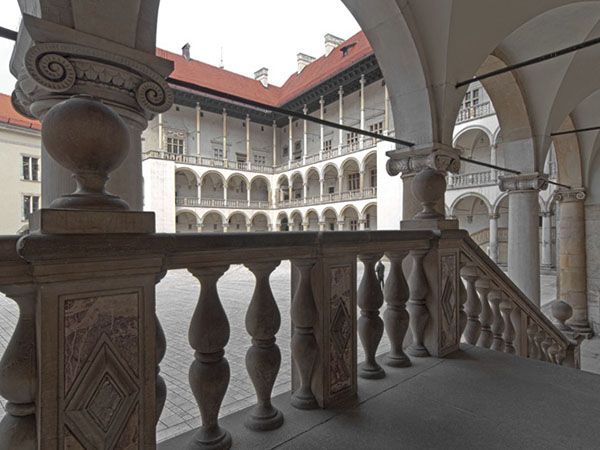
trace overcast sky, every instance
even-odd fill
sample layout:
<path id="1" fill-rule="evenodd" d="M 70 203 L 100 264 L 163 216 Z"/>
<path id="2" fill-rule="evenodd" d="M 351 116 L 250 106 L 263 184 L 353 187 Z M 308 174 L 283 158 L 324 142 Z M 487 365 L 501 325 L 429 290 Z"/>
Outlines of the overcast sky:
<path id="1" fill-rule="evenodd" d="M 192 58 L 219 66 L 223 47 L 224 63 L 226 69 L 252 77 L 254 72 L 262 67 L 269 67 L 269 82 L 280 86 L 296 69 L 296 54 L 300 52 L 319 57 L 324 53 L 324 35 L 330 33 L 342 38 L 348 38 L 359 30 L 359 26 L 340 0 L 305 0 L 293 3 L 288 0 L 264 0 L 258 1 L 236 0 L 204 1 L 192 0 L 163 0 L 161 4 L 157 42 L 158 47 L 179 53 L 183 44 L 190 42 Z M 14 42 L 0 38 L 0 92 L 10 94 L 14 85 L 14 79 L 7 68 Z M 17 0 L 2 0 L 2 11 L 0 18 L 0 26 L 14 30 L 18 29 L 20 15 Z"/>

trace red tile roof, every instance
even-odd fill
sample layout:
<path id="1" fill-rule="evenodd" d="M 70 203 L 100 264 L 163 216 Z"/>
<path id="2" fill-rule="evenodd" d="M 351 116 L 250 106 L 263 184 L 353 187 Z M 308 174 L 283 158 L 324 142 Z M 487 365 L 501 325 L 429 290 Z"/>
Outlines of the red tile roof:
<path id="1" fill-rule="evenodd" d="M 280 106 L 284 104 L 367 56 L 373 53 L 372 48 L 363 32 L 361 31 L 340 45 L 326 57 L 322 56 L 304 68 L 300 74 L 295 73 L 289 77 L 282 87 L 278 87 L 271 84 L 266 88 L 257 80 L 222 69 L 196 60 L 186 61 L 183 56 L 157 48 L 157 55 L 175 62 L 174 72 L 169 76 L 175 79 L 192 83 L 238 96 L 273 106 Z M 346 57 L 340 49 L 353 44 L 348 50 Z"/>
<path id="2" fill-rule="evenodd" d="M 4 94 L 0 94 L 0 122 L 20 127 L 33 129 L 37 130 L 41 130 L 41 126 L 40 122 L 35 120 L 31 120 L 22 116 L 14 109 L 12 105 L 10 96 Z"/>

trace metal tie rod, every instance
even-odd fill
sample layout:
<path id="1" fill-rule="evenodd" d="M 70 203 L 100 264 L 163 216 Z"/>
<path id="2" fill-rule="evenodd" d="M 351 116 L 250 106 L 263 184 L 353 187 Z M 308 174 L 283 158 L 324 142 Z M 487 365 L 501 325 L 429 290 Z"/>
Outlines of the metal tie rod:
<path id="1" fill-rule="evenodd" d="M 600 126 L 596 126 L 594 127 L 584 128 L 566 131 L 557 132 L 551 133 L 551 137 L 559 136 L 564 135 L 578 133 L 590 131 L 600 130 Z"/>
<path id="2" fill-rule="evenodd" d="M 2 27 L 0 27 L 0 37 L 15 41 L 17 40 L 18 33 L 15 31 Z"/>
<path id="3" fill-rule="evenodd" d="M 168 77 L 167 82 L 173 85 L 182 87 L 243 104 L 270 111 L 286 116 L 290 116 L 299 119 L 305 120 L 334 128 L 390 142 L 405 146 L 411 147 L 415 145 L 414 143 L 375 133 L 344 125 L 319 119 L 311 116 L 262 103 L 247 99 L 220 91 L 195 84 Z"/>
<path id="4" fill-rule="evenodd" d="M 500 69 L 466 80 L 457 83 L 455 87 L 458 88 L 469 84 L 478 81 L 502 74 L 511 71 L 524 67 L 542 62 L 592 46 L 600 43 L 600 38 L 595 38 L 566 48 L 543 55 Z"/>

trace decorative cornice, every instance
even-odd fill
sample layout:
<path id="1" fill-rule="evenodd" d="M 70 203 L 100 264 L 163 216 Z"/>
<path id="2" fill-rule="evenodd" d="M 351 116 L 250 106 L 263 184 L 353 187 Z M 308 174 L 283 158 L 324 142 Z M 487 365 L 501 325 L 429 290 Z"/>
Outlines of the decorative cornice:
<path id="1" fill-rule="evenodd" d="M 581 189 L 562 190 L 556 191 L 554 195 L 556 200 L 562 203 L 583 201 L 586 199 L 587 195 L 584 189 L 580 188 Z"/>
<path id="2" fill-rule="evenodd" d="M 527 174 L 504 176 L 499 177 L 499 187 L 501 191 L 510 193 L 514 192 L 535 191 L 545 190 L 549 184 L 546 175 L 535 172 L 536 173 Z"/>
<path id="3" fill-rule="evenodd" d="M 428 167 L 436 171 L 456 173 L 460 170 L 460 163 L 458 151 L 449 147 L 439 144 L 434 146 L 429 146 L 407 151 L 394 150 L 387 153 L 389 159 L 386 165 L 386 169 L 389 175 L 394 176 L 401 174 L 404 176 L 409 176 L 419 172 Z"/>

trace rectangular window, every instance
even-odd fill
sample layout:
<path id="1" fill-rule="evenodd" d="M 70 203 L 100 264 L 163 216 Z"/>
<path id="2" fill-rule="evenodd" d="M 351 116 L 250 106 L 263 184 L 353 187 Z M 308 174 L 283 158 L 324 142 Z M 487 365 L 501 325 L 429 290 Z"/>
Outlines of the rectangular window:
<path id="1" fill-rule="evenodd" d="M 267 158 L 266 154 L 262 153 L 254 153 L 253 156 L 253 161 L 255 164 L 262 165 L 266 165 L 267 163 Z"/>
<path id="2" fill-rule="evenodd" d="M 27 156 L 22 156 L 22 179 L 24 180 L 39 181 L 39 158 Z"/>
<path id="3" fill-rule="evenodd" d="M 360 174 L 358 173 L 353 173 L 348 175 L 348 187 L 349 191 L 354 191 L 359 189 L 360 187 Z"/>
<path id="4" fill-rule="evenodd" d="M 358 229 L 358 221 L 353 219 L 349 221 L 350 227 L 350 231 L 357 231 Z"/>
<path id="5" fill-rule="evenodd" d="M 23 221 L 28 220 L 33 213 L 39 209 L 39 196 L 27 195 L 23 195 L 23 204 L 22 219 Z"/>
<path id="6" fill-rule="evenodd" d="M 288 156 L 289 151 L 289 147 L 287 145 L 283 147 L 282 154 L 284 156 Z"/>
<path id="7" fill-rule="evenodd" d="M 213 148 L 213 155 L 214 159 L 222 160 L 223 158 L 223 149 L 221 148 Z"/>
<path id="8" fill-rule="evenodd" d="M 377 185 L 377 170 L 375 169 L 371 169 L 370 174 L 370 183 L 371 187 L 376 187 Z"/>
<path id="9" fill-rule="evenodd" d="M 335 188 L 336 187 L 330 186 L 332 187 L 328 187 L 328 193 L 330 194 L 334 194 Z"/>
<path id="10" fill-rule="evenodd" d="M 325 140 L 323 144 L 323 150 L 327 152 L 332 150 L 332 139 L 327 139 L 329 140 Z"/>
<path id="11" fill-rule="evenodd" d="M 247 162 L 246 161 L 246 155 L 244 154 L 236 153 L 236 162 L 241 163 Z"/>
<path id="12" fill-rule="evenodd" d="M 358 141 L 359 139 L 357 133 L 353 132 L 351 132 L 346 134 L 346 142 L 350 150 L 356 150 L 358 147 Z"/>
<path id="13" fill-rule="evenodd" d="M 185 153 L 184 152 L 184 140 L 179 138 L 167 137 L 167 149 L 168 153 L 181 154 Z"/>
<path id="14" fill-rule="evenodd" d="M 382 121 L 369 125 L 369 130 L 371 133 L 382 134 L 383 134 L 383 121 Z"/>
<path id="15" fill-rule="evenodd" d="M 302 141 L 299 140 L 294 143 L 294 160 L 300 160 L 302 157 Z"/>

